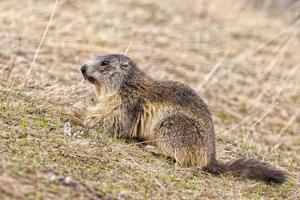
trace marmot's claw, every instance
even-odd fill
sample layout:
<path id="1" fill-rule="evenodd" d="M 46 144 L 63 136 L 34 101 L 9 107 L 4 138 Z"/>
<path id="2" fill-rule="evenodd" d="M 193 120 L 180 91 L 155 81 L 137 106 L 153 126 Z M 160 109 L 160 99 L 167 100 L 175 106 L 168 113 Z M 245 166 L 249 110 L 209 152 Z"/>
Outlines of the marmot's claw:
<path id="1" fill-rule="evenodd" d="M 145 145 L 144 148 L 145 151 L 156 155 L 160 154 L 159 151 L 159 150 L 156 146 L 150 145 Z"/>

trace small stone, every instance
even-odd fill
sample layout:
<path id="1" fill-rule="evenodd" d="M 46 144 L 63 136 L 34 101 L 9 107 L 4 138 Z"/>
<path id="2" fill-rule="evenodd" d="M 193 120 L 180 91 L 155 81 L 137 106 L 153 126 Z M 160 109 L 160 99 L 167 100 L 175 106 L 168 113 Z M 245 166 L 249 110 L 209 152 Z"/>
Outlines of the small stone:
<path id="1" fill-rule="evenodd" d="M 64 135 L 68 135 L 66 136 L 72 137 L 71 128 L 71 123 L 67 121 L 63 126 L 62 129 L 62 134 Z"/>
<path id="2" fill-rule="evenodd" d="M 57 180 L 57 176 L 56 175 L 52 173 L 48 173 L 46 176 L 46 179 L 52 182 Z"/>
<path id="3" fill-rule="evenodd" d="M 66 178 L 65 176 L 64 183 L 67 185 L 69 185 L 71 182 L 72 181 L 70 177 L 68 175 Z"/>
<path id="4" fill-rule="evenodd" d="M 126 199 L 125 196 L 126 198 L 125 192 L 120 192 L 117 199 L 120 200 L 125 200 Z"/>

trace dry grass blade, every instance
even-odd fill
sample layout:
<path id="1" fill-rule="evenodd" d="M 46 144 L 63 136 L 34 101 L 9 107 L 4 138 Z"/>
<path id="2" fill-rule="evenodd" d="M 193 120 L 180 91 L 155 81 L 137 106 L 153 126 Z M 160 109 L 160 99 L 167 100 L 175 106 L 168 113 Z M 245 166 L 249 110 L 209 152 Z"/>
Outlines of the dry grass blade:
<path id="1" fill-rule="evenodd" d="M 7 74 L 4 76 L 2 80 L 0 80 L 0 82 L 5 81 L 7 81 L 9 78 L 13 69 L 15 66 L 17 57 L 20 51 L 22 40 L 20 37 L 18 44 L 16 52 L 10 65 L 9 66 L 8 71 L 7 69 Z"/>
<path id="2" fill-rule="evenodd" d="M 125 57 L 127 55 L 131 47 L 132 43 L 131 41 L 130 41 L 124 53 Z"/>
<path id="3" fill-rule="evenodd" d="M 250 128 L 251 131 L 253 131 L 255 127 L 265 119 L 269 114 L 273 112 L 274 108 L 278 106 L 280 104 L 277 102 L 275 103 L 269 107 L 270 108 L 266 110 L 261 116 L 262 117 L 258 117 L 260 118 L 256 120 Z"/>
<path id="4" fill-rule="evenodd" d="M 283 135 L 286 130 L 292 125 L 300 114 L 300 110 L 298 110 L 298 112 L 290 118 L 290 119 L 284 127 L 279 131 L 279 135 Z"/>
<path id="5" fill-rule="evenodd" d="M 57 8 L 58 2 L 58 0 L 55 0 L 54 8 L 53 9 L 51 13 L 51 15 L 48 22 L 41 39 L 38 47 L 35 52 L 34 57 L 30 66 L 26 74 L 25 81 L 25 85 L 27 85 L 28 81 L 30 75 L 37 58 L 38 58 L 39 53 L 42 46 L 46 37 L 48 31 L 53 19 L 55 13 Z"/>
<path id="6" fill-rule="evenodd" d="M 202 81 L 199 87 L 199 90 L 202 91 L 203 91 L 205 86 L 207 85 L 210 80 L 215 74 L 217 71 L 222 65 L 224 61 L 228 54 L 228 50 L 227 50 L 223 57 L 214 65 L 212 69 L 209 73 L 205 78 L 203 82 Z"/>

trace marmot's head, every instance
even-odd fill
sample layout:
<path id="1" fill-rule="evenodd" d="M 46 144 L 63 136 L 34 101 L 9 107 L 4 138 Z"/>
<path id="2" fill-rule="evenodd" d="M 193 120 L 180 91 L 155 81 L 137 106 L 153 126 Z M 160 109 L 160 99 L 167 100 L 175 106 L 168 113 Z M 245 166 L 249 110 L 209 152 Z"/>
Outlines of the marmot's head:
<path id="1" fill-rule="evenodd" d="M 103 88 L 107 91 L 113 92 L 118 90 L 121 87 L 125 80 L 130 80 L 133 74 L 140 71 L 132 60 L 127 57 L 123 55 L 113 54 L 109 54 L 111 55 L 98 56 L 94 59 L 88 61 L 81 67 L 81 71 L 84 78 L 96 86 L 96 88 Z"/>

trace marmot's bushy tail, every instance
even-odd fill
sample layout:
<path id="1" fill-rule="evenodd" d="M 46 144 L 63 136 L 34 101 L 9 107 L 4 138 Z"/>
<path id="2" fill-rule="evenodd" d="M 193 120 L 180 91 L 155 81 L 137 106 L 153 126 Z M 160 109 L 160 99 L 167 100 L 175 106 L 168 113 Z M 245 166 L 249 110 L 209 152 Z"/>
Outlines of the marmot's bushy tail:
<path id="1" fill-rule="evenodd" d="M 259 161 L 254 159 L 248 158 L 241 158 L 225 163 L 220 163 L 216 162 L 213 166 L 206 167 L 204 170 L 210 173 L 217 174 L 223 173 L 226 172 L 230 172 L 235 176 L 237 176 L 243 178 L 254 179 L 264 181 L 268 183 L 274 183 L 281 184 L 285 182 L 286 178 L 285 172 L 278 170 L 274 169 L 273 167 L 268 164 Z"/>

